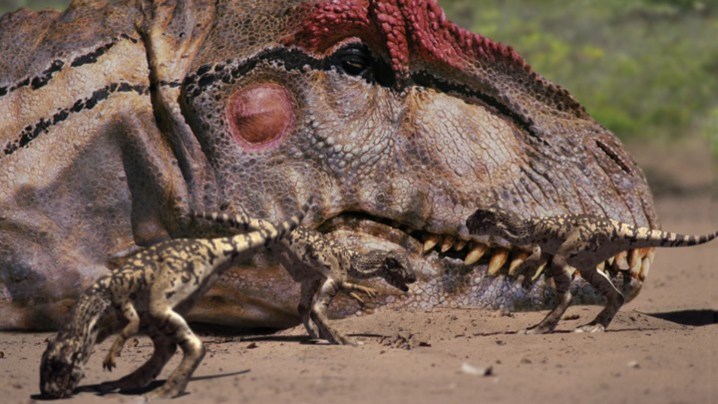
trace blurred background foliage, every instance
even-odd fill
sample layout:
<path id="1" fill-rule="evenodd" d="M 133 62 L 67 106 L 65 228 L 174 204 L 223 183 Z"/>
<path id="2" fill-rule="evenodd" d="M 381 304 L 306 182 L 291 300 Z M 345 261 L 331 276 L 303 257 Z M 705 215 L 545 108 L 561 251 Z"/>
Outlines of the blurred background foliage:
<path id="1" fill-rule="evenodd" d="M 450 18 L 473 31 L 512 46 L 541 74 L 568 89 L 586 107 L 593 117 L 626 141 L 667 141 L 700 135 L 709 138 L 714 152 L 718 156 L 718 0 L 440 0 Z M 24 6 L 35 8 L 52 7 L 63 8 L 68 0 L 0 0 L 0 13 Z"/>

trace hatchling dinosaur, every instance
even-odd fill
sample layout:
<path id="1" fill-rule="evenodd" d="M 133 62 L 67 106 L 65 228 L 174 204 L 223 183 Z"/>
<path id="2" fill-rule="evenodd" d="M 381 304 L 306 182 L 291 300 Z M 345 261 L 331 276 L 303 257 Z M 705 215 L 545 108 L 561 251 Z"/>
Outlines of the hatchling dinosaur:
<path id="1" fill-rule="evenodd" d="M 588 282 L 605 297 L 607 302 L 604 308 L 593 321 L 575 330 L 581 332 L 596 332 L 605 330 L 624 302 L 624 296 L 614 285 L 603 270 L 607 260 L 621 252 L 653 247 L 683 247 L 699 245 L 715 239 L 718 235 L 718 231 L 708 235 L 694 236 L 635 226 L 605 217 L 590 215 L 567 215 L 547 217 L 523 218 L 509 211 L 496 208 L 478 210 L 468 218 L 466 225 L 471 233 L 499 237 L 516 245 L 524 246 L 532 253 L 522 265 L 535 266 L 548 263 L 549 269 L 548 273 L 555 281 L 558 302 L 545 318 L 538 324 L 525 331 L 537 334 L 552 332 L 567 309 L 572 297 L 569 287 L 573 268 Z"/>
<path id="2" fill-rule="evenodd" d="M 111 370 L 127 339 L 140 333 L 148 334 L 154 343 L 154 353 L 145 364 L 130 374 L 116 381 L 102 385 L 105 390 L 140 388 L 154 380 L 179 346 L 185 356 L 163 385 L 148 394 L 148 398 L 174 397 L 184 392 L 190 377 L 206 353 L 201 341 L 192 331 L 183 316 L 235 261 L 266 247 L 280 239 L 299 225 L 307 209 L 306 204 L 302 211 L 277 227 L 265 221 L 257 231 L 222 238 L 206 239 L 177 239 L 163 242 L 139 251 L 123 260 L 122 264 L 109 275 L 100 278 L 82 295 L 65 324 L 54 338 L 50 340 L 41 360 L 40 369 L 40 390 L 43 395 L 52 398 L 62 398 L 71 396 L 84 374 L 83 369 L 100 334 L 104 337 L 117 331 L 119 324 L 123 325 L 102 366 Z"/>
<path id="3" fill-rule="evenodd" d="M 480 206 L 502 206 L 521 215 L 603 214 L 639 227 L 660 228 L 646 178 L 613 134 L 595 121 L 567 91 L 541 77 L 511 48 L 451 23 L 436 0 L 77 0 L 65 12 L 20 10 L 0 17 L 0 235 L 0 329 L 56 329 L 85 286 L 108 273 L 105 255 L 174 238 L 194 238 L 203 236 L 189 216 L 190 211 L 234 211 L 278 222 L 314 194 L 318 205 L 302 224 L 338 241 L 358 253 L 403 251 L 418 277 L 406 294 L 377 280 L 369 282 L 389 308 L 426 309 L 444 306 L 536 310 L 552 305 L 552 293 L 542 275 L 527 288 L 516 288 L 512 270 L 524 260 L 526 252 L 512 244 L 469 234 L 464 221 Z M 260 252 L 247 263 L 229 270 L 186 316 L 188 320 L 239 327 L 283 328 L 300 324 L 296 309 L 302 291 L 277 259 Z M 628 299 L 638 294 L 653 258 L 649 249 L 628 254 L 632 270 L 610 265 L 607 271 Z M 352 315 L 357 306 L 338 301 L 329 308 L 332 316 Z M 602 294 L 580 287 L 580 302 L 602 303 Z"/>
<path id="4" fill-rule="evenodd" d="M 305 227 L 299 227 L 277 243 L 271 249 L 279 255 L 281 263 L 290 273 L 293 279 L 301 283 L 301 300 L 298 306 L 298 312 L 307 331 L 314 338 L 323 339 L 335 344 L 354 344 L 348 338 L 329 325 L 326 311 L 338 291 L 346 292 L 356 299 L 363 302 L 357 293 L 365 293 L 372 297 L 376 290 L 348 281 L 347 276 L 357 279 L 382 278 L 389 284 L 404 292 L 408 291 L 408 284 L 415 282 L 416 277 L 402 252 L 391 252 L 371 251 L 365 254 L 360 254 L 350 250 L 319 232 Z M 254 219 L 248 222 L 243 220 L 243 216 L 235 217 L 227 214 L 202 212 L 192 216 L 227 224 L 248 231 L 266 227 L 262 220 Z"/>

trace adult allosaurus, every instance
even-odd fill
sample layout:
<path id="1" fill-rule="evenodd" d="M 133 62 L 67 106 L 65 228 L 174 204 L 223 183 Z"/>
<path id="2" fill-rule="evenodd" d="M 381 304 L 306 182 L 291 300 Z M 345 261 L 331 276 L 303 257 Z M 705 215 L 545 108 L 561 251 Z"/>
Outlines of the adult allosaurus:
<path id="1" fill-rule="evenodd" d="M 395 289 L 376 283 L 382 294 L 375 303 L 420 308 L 443 306 L 542 309 L 553 295 L 541 276 L 527 288 L 516 288 L 510 274 L 527 256 L 509 241 L 470 234 L 464 222 L 479 207 L 502 206 L 524 217 L 588 214 L 607 216 L 637 226 L 657 228 L 659 224 L 645 178 L 613 134 L 592 119 L 565 90 L 539 76 L 513 49 L 461 28 L 448 20 L 435 0 L 127 0 L 109 1 L 77 0 L 65 12 L 20 10 L 0 17 L 0 211 L 0 328 L 54 328 L 83 290 L 106 273 L 106 254 L 178 237 L 201 237 L 204 231 L 189 219 L 189 211 L 232 211 L 277 222 L 314 194 L 318 206 L 303 224 L 360 253 L 404 250 L 418 279 L 406 296 L 389 296 Z M 274 256 L 259 254 L 236 265 L 199 301 L 187 319 L 235 326 L 288 327 L 300 321 L 295 305 L 301 292 Z M 639 292 L 653 257 L 649 250 L 636 250 L 627 256 L 634 271 L 611 265 L 609 273 L 629 299 Z M 601 302 L 601 294 L 582 288 L 581 302 Z M 356 304 L 339 305 L 335 315 L 353 314 Z"/>

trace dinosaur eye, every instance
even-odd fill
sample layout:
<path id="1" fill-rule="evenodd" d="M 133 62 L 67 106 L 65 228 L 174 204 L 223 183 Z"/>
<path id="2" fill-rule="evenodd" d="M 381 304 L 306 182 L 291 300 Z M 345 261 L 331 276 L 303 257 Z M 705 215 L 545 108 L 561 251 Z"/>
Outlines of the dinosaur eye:
<path id="1" fill-rule="evenodd" d="M 372 62 L 372 58 L 370 53 L 366 46 L 359 44 L 353 44 L 337 51 L 331 58 L 331 64 L 349 75 L 358 76 L 366 75 L 371 70 Z"/>

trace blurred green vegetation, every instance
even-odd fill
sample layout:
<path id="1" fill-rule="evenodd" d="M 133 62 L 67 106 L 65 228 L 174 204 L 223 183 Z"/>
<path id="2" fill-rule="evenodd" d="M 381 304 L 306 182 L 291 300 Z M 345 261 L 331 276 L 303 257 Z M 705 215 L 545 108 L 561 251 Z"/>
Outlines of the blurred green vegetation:
<path id="1" fill-rule="evenodd" d="M 623 138 L 633 140 L 651 139 L 673 140 L 699 134 L 709 138 L 714 151 L 718 156 L 718 0 L 440 0 L 450 17 L 461 25 L 493 39 L 514 46 L 539 73 L 569 89 L 597 120 Z M 38 8 L 52 6 L 61 8 L 68 0 L 0 0 L 0 13 L 24 6 Z"/>
<path id="2" fill-rule="evenodd" d="M 594 118 L 624 139 L 637 140 L 672 140 L 698 134 L 709 137 L 714 153 L 718 154 L 718 0 L 577 0 L 571 1 L 543 0 L 441 0 L 449 16 L 459 24 L 481 34 L 514 47 L 536 70 L 549 79 L 564 86 L 584 105 Z"/>

